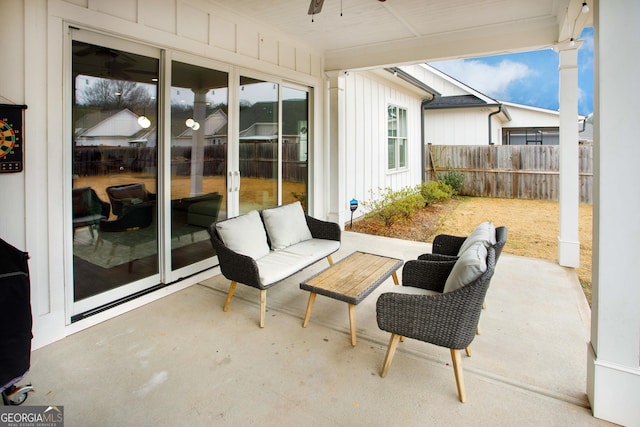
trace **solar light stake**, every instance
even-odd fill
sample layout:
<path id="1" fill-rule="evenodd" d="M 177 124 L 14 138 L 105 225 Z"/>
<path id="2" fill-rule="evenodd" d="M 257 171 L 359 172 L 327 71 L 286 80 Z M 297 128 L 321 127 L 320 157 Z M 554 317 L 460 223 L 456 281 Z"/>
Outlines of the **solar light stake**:
<path id="1" fill-rule="evenodd" d="M 353 215 L 354 211 L 356 211 L 358 207 L 358 202 L 356 199 L 352 199 L 350 202 L 351 220 L 350 224 L 350 228 L 352 229 L 353 221 Z"/>

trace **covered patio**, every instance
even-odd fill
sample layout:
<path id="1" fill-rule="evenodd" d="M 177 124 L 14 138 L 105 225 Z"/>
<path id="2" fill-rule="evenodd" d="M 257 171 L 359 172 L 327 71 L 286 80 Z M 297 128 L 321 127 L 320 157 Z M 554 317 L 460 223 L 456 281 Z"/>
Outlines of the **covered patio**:
<path id="1" fill-rule="evenodd" d="M 585 393 L 587 348 L 590 311 L 574 271 L 549 261 L 514 256 L 504 252 L 497 265 L 480 322 L 480 333 L 472 344 L 472 356 L 462 359 L 468 398 L 464 405 L 458 401 L 449 350 L 409 339 L 401 344 L 386 379 L 378 376 L 390 336 L 376 326 L 375 303 L 379 294 L 394 290 L 391 278 L 357 306 L 358 344 L 351 347 L 346 304 L 320 296 L 307 329 L 301 326 L 309 293 L 299 289 L 299 283 L 327 265 L 321 261 L 268 291 L 266 328 L 258 328 L 257 289 L 239 286 L 228 313 L 222 311 L 229 282 L 220 274 L 198 284 L 77 333 L 33 352 L 29 379 L 37 390 L 28 398 L 28 404 L 48 405 L 63 402 L 68 425 L 421 425 L 521 425 L 609 425 L 593 417 Z M 431 250 L 430 244 L 345 232 L 342 247 L 334 256 L 335 261 L 364 248 L 370 252 L 409 260 Z"/>
<path id="2" fill-rule="evenodd" d="M 65 405 L 71 425 L 96 420 L 102 424 L 176 424 L 191 417 L 202 424 L 226 420 L 231 424 L 284 424 L 288 419 L 308 424 L 375 424 L 413 416 L 405 425 L 465 420 L 482 424 L 529 422 L 560 424 L 595 424 L 601 419 L 634 426 L 640 421 L 639 391 L 640 293 L 637 277 L 640 195 L 628 172 L 637 169 L 640 147 L 635 140 L 640 84 L 635 74 L 640 60 L 629 40 L 640 40 L 640 2 L 628 0 L 456 1 L 386 0 L 327 1 L 321 15 L 307 16 L 308 1 L 134 0 L 25 0 L 0 2 L 8 18 L 0 31 L 13 60 L 0 79 L 0 103 L 22 112 L 20 170 L 2 175 L 1 237 L 29 254 L 33 316 L 33 368 L 29 378 L 38 389 L 29 402 Z M 344 225 L 350 216 L 349 203 L 356 184 L 369 188 L 415 184 L 424 173 L 417 160 L 405 169 L 389 168 L 384 150 L 388 148 L 387 102 L 420 106 L 418 98 L 405 96 L 413 86 L 383 68 L 543 48 L 558 51 L 560 84 L 560 165 L 558 263 L 503 256 L 500 260 L 472 357 L 462 361 L 467 375 L 468 403 L 459 405 L 446 351 L 412 342 L 403 343 L 385 380 L 377 376 L 388 337 L 376 328 L 373 311 L 374 295 L 359 307 L 360 342 L 356 348 L 349 346 L 347 314 L 343 304 L 318 299 L 309 328 L 300 328 L 307 296 L 297 285 L 311 270 L 272 290 L 266 329 L 258 329 L 256 297 L 240 288 L 229 313 L 220 311 L 227 285 L 215 271 L 213 257 L 178 268 L 171 268 L 170 227 L 171 172 L 169 131 L 172 63 L 184 63 L 226 74 L 230 114 L 227 186 L 229 216 L 240 213 L 240 94 L 246 78 L 304 91 L 309 96 L 309 134 L 308 214 Z M 82 306 L 74 300 L 72 202 L 73 170 L 73 46 L 75 41 L 153 59 L 161 91 L 159 158 L 157 173 L 160 213 L 158 265 L 163 266 L 143 281 L 128 281 L 120 296 L 104 295 L 105 305 Z M 582 27 L 594 26 L 594 157 L 593 304 L 588 311 L 574 275 L 580 249 L 577 233 L 578 186 L 577 141 L 577 55 Z M 342 255 L 368 246 L 408 260 L 429 247 L 378 239 L 376 245 L 346 232 Z M 370 84 L 392 78 L 393 99 Z M 370 74 L 361 97 L 353 84 L 360 72 Z M 427 143 L 417 130 L 408 145 L 415 148 Z M 120 304 L 122 299 L 156 287 L 154 291 Z M 375 147 L 376 151 L 362 156 L 356 147 Z M 124 65 L 109 62 L 110 50 L 99 49 L 111 67 Z M 80 321 L 74 316 L 98 309 Z"/>

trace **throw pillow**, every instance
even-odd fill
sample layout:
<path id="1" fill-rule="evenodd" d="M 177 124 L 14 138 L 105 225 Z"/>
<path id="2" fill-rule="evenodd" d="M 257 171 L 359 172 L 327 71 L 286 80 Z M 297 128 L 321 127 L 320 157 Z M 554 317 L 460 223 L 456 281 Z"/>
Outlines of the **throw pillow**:
<path id="1" fill-rule="evenodd" d="M 216 223 L 216 229 L 225 245 L 230 249 L 240 254 L 248 256 L 254 259 L 262 258 L 270 252 L 265 231 L 258 211 L 255 210 L 243 215 Z"/>
<path id="2" fill-rule="evenodd" d="M 496 243 L 495 230 L 495 225 L 491 222 L 484 222 L 479 224 L 465 240 L 459 249 L 458 256 L 461 256 L 463 252 L 476 243 L 480 241 L 487 247 L 494 245 Z"/>
<path id="3" fill-rule="evenodd" d="M 462 253 L 455 264 L 445 283 L 443 293 L 454 291 L 467 285 L 479 278 L 487 269 L 486 261 L 487 253 L 487 249 L 482 241 L 478 241 Z"/>
<path id="4" fill-rule="evenodd" d="M 271 244 L 272 250 L 278 250 L 286 248 L 292 245 L 313 238 L 306 222 L 305 215 L 300 202 L 298 201 L 294 203 L 280 206 L 275 208 L 262 210 L 262 216 Z"/>

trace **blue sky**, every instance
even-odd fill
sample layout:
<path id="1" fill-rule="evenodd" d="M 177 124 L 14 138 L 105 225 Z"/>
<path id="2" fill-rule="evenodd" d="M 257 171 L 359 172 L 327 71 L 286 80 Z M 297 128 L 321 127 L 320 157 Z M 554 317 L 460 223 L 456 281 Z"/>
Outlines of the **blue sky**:
<path id="1" fill-rule="evenodd" d="M 486 95 L 499 100 L 554 110 L 559 110 L 558 94 L 559 86 L 559 54 L 550 49 L 536 51 L 499 55 L 478 58 L 429 63 L 431 65 L 463 83 Z M 579 67 L 578 82 L 579 87 L 578 114 L 586 115 L 593 112 L 593 28 L 586 28 L 579 39 L 584 41 L 578 52 L 578 63 Z"/>

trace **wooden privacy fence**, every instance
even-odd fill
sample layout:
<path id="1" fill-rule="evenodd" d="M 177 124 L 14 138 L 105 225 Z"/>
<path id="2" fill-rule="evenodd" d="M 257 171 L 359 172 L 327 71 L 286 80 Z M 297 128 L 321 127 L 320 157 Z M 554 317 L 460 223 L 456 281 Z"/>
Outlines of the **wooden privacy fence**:
<path id="1" fill-rule="evenodd" d="M 157 149 L 153 147 L 104 147 L 85 147 L 74 150 L 73 173 L 80 176 L 99 175 L 115 173 L 122 171 L 132 172 L 153 171 L 157 168 Z M 252 177 L 273 179 L 277 177 L 278 161 L 278 145 L 273 143 L 241 143 L 240 148 L 240 157 L 239 168 L 242 177 Z M 300 143 L 288 143 L 282 145 L 282 173 L 284 181 L 307 182 L 307 162 L 300 153 Z M 226 172 L 227 144 L 204 146 L 203 176 L 223 176 Z M 191 147 L 171 147 L 171 172 L 173 176 L 188 176 L 191 172 Z"/>
<path id="2" fill-rule="evenodd" d="M 559 145 L 526 146 L 522 145 L 464 146 L 429 145 L 425 153 L 426 175 L 428 179 L 436 179 L 436 173 L 440 178 L 447 170 L 455 170 L 464 173 L 464 181 L 460 194 L 481 197 L 558 200 L 559 192 Z M 579 146 L 579 181 L 580 203 L 592 204 L 593 182 L 593 145 Z"/>

